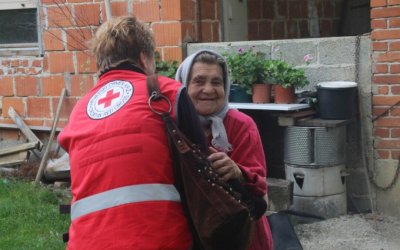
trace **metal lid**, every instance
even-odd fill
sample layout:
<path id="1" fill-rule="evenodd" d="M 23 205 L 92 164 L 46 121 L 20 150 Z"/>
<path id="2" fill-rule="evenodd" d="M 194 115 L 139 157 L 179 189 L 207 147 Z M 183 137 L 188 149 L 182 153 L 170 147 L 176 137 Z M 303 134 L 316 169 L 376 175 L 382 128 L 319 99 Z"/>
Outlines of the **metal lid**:
<path id="1" fill-rule="evenodd" d="M 356 82 L 346 81 L 328 81 L 324 82 L 321 82 L 317 84 L 317 87 L 320 88 L 352 88 L 357 87 L 357 83 Z"/>

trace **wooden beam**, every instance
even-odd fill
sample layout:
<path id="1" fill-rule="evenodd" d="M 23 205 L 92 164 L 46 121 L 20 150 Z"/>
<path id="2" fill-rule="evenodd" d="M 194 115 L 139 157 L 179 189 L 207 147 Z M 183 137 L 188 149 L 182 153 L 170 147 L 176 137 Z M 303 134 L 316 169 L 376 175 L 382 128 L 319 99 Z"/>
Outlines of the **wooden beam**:
<path id="1" fill-rule="evenodd" d="M 6 148 L 1 148 L 0 151 L 0 156 L 6 155 L 23 151 L 25 151 L 36 148 L 37 147 L 37 143 L 31 142 L 23 144 L 8 147 Z"/>
<path id="2" fill-rule="evenodd" d="M 30 129 L 25 123 L 11 105 L 8 110 L 8 114 L 12 119 L 18 127 L 27 138 L 30 142 L 34 142 L 38 143 L 38 149 L 41 150 L 43 146 L 43 144 L 40 140 Z"/>
<path id="3" fill-rule="evenodd" d="M 18 152 L 0 157 L 0 166 L 11 166 L 20 164 L 26 162 L 28 157 L 28 151 L 20 151 L 22 152 Z"/>
<path id="4" fill-rule="evenodd" d="M 51 131 L 51 127 L 41 126 L 28 126 L 32 131 L 45 132 L 49 132 Z M 17 126 L 14 124 L 0 124 L 0 129 L 11 130 L 19 130 L 18 126 Z M 56 131 L 59 132 L 63 129 L 61 128 L 57 128 Z"/>
<path id="5" fill-rule="evenodd" d="M 47 162 L 50 149 L 56 130 L 58 121 L 62 106 L 63 101 L 66 95 L 66 90 L 64 87 L 61 92 L 60 97 L 55 115 L 54 117 L 53 124 L 51 132 L 45 151 L 41 160 L 39 168 L 35 179 L 35 183 L 38 184 L 42 177 L 43 176 L 44 168 Z"/>
<path id="6" fill-rule="evenodd" d="M 303 110 L 305 111 L 301 111 L 287 114 L 280 114 L 278 117 L 278 122 L 279 126 L 294 126 L 297 120 L 302 119 L 311 119 L 316 113 L 316 111 L 314 110 Z"/>
<path id="7" fill-rule="evenodd" d="M 295 125 L 298 126 L 317 127 L 338 127 L 346 125 L 351 123 L 354 120 L 329 120 L 317 118 L 312 118 L 314 119 L 303 119 L 297 120 Z"/>

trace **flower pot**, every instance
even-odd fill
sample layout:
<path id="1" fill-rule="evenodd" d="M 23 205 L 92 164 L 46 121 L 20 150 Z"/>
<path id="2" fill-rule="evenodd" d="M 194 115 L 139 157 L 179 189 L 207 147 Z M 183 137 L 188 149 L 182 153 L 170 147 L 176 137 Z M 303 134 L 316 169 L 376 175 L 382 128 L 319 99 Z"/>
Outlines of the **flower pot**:
<path id="1" fill-rule="evenodd" d="M 229 98 L 229 102 L 248 103 L 252 102 L 251 95 L 247 94 L 245 90 L 239 86 L 234 84 L 232 84 L 230 90 Z"/>
<path id="2" fill-rule="evenodd" d="M 294 87 L 283 88 L 281 85 L 276 85 L 274 86 L 275 98 L 275 103 L 280 104 L 287 104 L 294 103 L 295 101 L 295 91 Z"/>
<path id="3" fill-rule="evenodd" d="M 253 84 L 252 87 L 252 99 L 253 103 L 270 103 L 271 91 L 271 85 L 269 84 L 261 83 L 259 84 Z"/>

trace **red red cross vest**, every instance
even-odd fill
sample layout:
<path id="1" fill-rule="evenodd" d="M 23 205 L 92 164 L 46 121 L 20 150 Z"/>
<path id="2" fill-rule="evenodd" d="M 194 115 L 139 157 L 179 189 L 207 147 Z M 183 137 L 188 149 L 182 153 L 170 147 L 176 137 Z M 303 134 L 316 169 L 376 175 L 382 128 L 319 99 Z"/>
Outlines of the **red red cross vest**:
<path id="1" fill-rule="evenodd" d="M 58 137 L 60 145 L 69 153 L 71 169 L 71 189 L 73 197 L 71 204 L 71 225 L 69 231 L 68 249 L 121 249 L 146 249 L 189 249 L 192 242 L 190 231 L 181 205 L 179 195 L 173 184 L 173 170 L 166 137 L 161 117 L 155 114 L 149 109 L 145 75 L 128 70 L 113 70 L 103 75 L 95 87 L 77 103 L 71 114 L 69 122 Z M 171 100 L 173 107 L 181 84 L 169 78 L 159 77 L 161 91 Z M 158 107 L 167 109 L 167 102 L 162 102 Z"/>

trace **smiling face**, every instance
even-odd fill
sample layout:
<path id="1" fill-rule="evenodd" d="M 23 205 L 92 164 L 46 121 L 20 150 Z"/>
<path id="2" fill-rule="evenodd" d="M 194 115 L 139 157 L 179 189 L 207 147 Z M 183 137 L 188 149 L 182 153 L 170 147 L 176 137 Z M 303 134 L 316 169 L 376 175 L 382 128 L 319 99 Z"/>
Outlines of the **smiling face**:
<path id="1" fill-rule="evenodd" d="M 223 70 L 219 64 L 211 64 L 199 62 L 195 62 L 192 67 L 188 87 L 188 93 L 191 99 L 198 114 L 206 116 L 213 114 L 220 110 L 224 106 L 225 98 L 225 94 L 223 76 Z"/>

